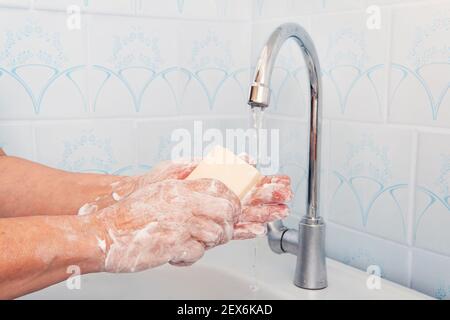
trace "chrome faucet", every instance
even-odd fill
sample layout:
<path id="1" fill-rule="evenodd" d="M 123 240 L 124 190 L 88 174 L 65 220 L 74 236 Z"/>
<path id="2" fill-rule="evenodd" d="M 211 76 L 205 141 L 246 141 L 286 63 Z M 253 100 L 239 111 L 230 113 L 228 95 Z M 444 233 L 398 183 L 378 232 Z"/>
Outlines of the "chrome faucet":
<path id="1" fill-rule="evenodd" d="M 327 287 L 327 278 L 325 252 L 325 224 L 319 213 L 319 173 L 320 151 L 321 91 L 320 67 L 317 54 L 312 40 L 308 34 L 300 25 L 293 23 L 286 23 L 278 27 L 271 35 L 262 50 L 257 65 L 253 84 L 251 85 L 248 103 L 252 108 L 265 108 L 269 106 L 270 92 L 270 81 L 275 61 L 280 49 L 287 39 L 293 38 L 300 47 L 309 72 L 310 94 L 310 124 L 309 147 L 308 183 L 307 192 L 307 212 L 300 221 L 298 230 L 289 229 L 283 225 L 280 220 L 269 224 L 268 233 L 268 240 L 270 248 L 277 253 L 290 253 L 297 256 L 297 262 L 294 280 L 294 285 L 307 289 L 322 289 Z"/>

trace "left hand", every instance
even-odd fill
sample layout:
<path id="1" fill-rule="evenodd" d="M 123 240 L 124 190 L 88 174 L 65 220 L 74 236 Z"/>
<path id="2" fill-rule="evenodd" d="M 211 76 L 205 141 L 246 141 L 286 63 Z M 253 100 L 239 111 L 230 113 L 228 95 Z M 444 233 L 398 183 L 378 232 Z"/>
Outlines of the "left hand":
<path id="1" fill-rule="evenodd" d="M 164 161 L 155 166 L 149 173 L 139 176 L 125 176 L 111 184 L 111 193 L 98 197 L 94 202 L 87 203 L 80 208 L 78 212 L 79 215 L 91 214 L 110 206 L 132 194 L 134 191 L 157 182 L 170 179 L 177 179 L 175 180 L 185 179 L 196 167 L 199 161 L 179 160 L 181 161 Z"/>

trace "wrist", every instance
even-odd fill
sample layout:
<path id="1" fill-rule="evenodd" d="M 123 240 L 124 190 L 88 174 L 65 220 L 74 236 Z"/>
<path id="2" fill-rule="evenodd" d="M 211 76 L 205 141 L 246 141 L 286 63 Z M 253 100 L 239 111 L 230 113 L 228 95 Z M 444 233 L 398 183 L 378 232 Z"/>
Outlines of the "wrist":
<path id="1" fill-rule="evenodd" d="M 89 215 L 76 217 L 80 223 L 86 236 L 87 242 L 87 249 L 86 256 L 84 260 L 84 269 L 83 273 L 87 273 L 100 272 L 104 271 L 106 257 L 110 247 L 111 241 L 105 226 L 103 220 L 99 219 L 97 214 L 91 214 Z"/>

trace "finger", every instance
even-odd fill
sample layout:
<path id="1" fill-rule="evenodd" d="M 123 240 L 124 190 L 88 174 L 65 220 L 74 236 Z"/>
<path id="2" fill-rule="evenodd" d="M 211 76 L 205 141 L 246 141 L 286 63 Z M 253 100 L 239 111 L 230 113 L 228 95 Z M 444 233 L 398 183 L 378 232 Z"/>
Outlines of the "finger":
<path id="1" fill-rule="evenodd" d="M 262 186 L 266 184 L 282 184 L 287 187 L 289 187 L 291 184 L 291 180 L 289 176 L 285 175 L 272 175 L 270 176 L 263 176 L 258 182 L 256 186 Z"/>
<path id="2" fill-rule="evenodd" d="M 209 195 L 214 197 L 227 199 L 235 210 L 240 212 L 241 203 L 237 195 L 232 192 L 225 184 L 218 180 L 214 179 L 196 179 L 194 180 L 187 180 L 185 181 L 188 188 L 193 191 L 198 192 Z"/>
<path id="3" fill-rule="evenodd" d="M 174 256 L 169 262 L 171 265 L 180 266 L 186 266 L 191 265 L 198 260 L 204 255 L 205 249 L 203 245 L 199 242 L 193 239 L 186 241 L 183 245 L 183 249 Z"/>
<path id="4" fill-rule="evenodd" d="M 153 183 L 169 179 L 184 179 L 198 166 L 199 160 L 187 161 L 189 160 L 179 160 L 175 161 L 164 161 L 155 166 L 149 173 L 140 177 L 138 182 L 140 187 Z"/>
<path id="5" fill-rule="evenodd" d="M 111 185 L 113 190 L 111 194 L 111 198 L 115 201 L 119 201 L 125 198 L 135 191 L 137 187 L 137 182 L 139 178 L 137 177 L 124 177 L 120 182 L 114 183 Z"/>
<path id="6" fill-rule="evenodd" d="M 246 195 L 242 202 L 246 205 L 253 205 L 282 203 L 289 202 L 292 198 L 292 191 L 288 180 L 282 179 L 274 179 L 268 180 L 264 178 L 262 179 L 269 183 L 262 183 L 253 188 L 250 193 Z"/>
<path id="7" fill-rule="evenodd" d="M 190 210 L 193 216 L 197 218 L 202 219 L 206 221 L 211 221 L 215 223 L 221 227 L 223 237 L 222 241 L 225 242 L 231 240 L 233 233 L 233 225 L 239 220 L 239 216 L 240 210 L 238 211 L 232 206 L 228 200 L 222 198 L 218 198 L 203 194 L 197 201 L 192 201 L 190 205 Z"/>
<path id="8" fill-rule="evenodd" d="M 202 243 L 205 247 L 207 249 L 214 247 L 218 245 L 226 242 L 227 238 L 223 229 L 220 225 L 211 220 L 207 220 L 201 217 L 197 217 L 193 216 L 195 217 L 190 218 L 188 223 L 189 225 L 189 231 L 192 238 Z"/>
<path id="9" fill-rule="evenodd" d="M 274 205 L 270 205 L 248 206 L 244 207 L 241 214 L 239 222 L 252 222 L 265 223 L 286 218 L 289 214 L 289 209 L 287 205 L 283 204 L 276 204 Z"/>
<path id="10" fill-rule="evenodd" d="M 267 227 L 266 224 L 258 223 L 244 222 L 240 222 L 235 225 L 235 227 L 233 237 L 234 240 L 241 240 L 250 239 L 265 235 L 267 231 Z"/>

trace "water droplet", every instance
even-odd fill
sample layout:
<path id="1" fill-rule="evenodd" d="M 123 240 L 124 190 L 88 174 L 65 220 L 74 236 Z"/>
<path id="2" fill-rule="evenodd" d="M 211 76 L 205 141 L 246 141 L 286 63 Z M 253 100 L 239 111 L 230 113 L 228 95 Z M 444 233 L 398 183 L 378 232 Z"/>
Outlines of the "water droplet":
<path id="1" fill-rule="evenodd" d="M 259 286 L 255 283 L 254 284 L 250 284 L 249 287 L 249 289 L 253 292 L 257 292 L 259 290 Z"/>

